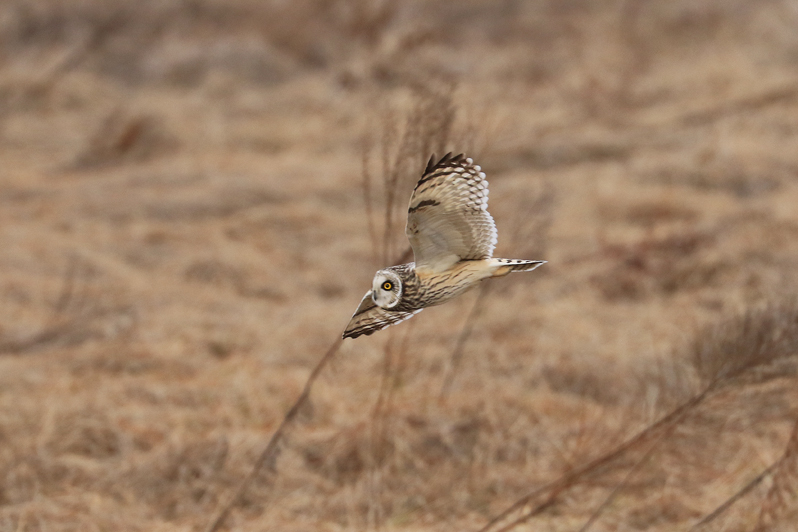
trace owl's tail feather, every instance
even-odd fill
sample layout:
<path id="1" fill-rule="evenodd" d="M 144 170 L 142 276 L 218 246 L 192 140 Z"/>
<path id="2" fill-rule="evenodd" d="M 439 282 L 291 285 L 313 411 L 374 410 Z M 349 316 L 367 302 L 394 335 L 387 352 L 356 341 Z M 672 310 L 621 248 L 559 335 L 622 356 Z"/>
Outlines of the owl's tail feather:
<path id="1" fill-rule="evenodd" d="M 493 272 L 492 277 L 500 277 L 508 274 L 514 272 L 532 271 L 541 265 L 546 263 L 548 261 L 534 260 L 502 259 L 493 258 L 491 266 L 496 269 Z"/>

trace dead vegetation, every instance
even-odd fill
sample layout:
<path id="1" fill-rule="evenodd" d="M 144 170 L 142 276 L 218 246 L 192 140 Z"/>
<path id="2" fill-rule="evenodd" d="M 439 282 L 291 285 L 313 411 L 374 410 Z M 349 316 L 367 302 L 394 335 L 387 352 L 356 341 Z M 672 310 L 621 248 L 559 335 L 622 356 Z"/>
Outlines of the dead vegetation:
<path id="1" fill-rule="evenodd" d="M 7 1 L 0 9 L 0 439 L 0 530 L 309 530 L 790 530 L 795 519 L 798 445 L 796 261 L 798 187 L 795 4 L 786 0 L 506 2 L 416 0 L 116 2 Z M 410 258 L 403 232 L 406 200 L 428 157 L 463 150 L 482 164 L 491 184 L 491 209 L 499 229 L 498 255 L 549 260 L 533 274 L 502 279 L 373 337 L 333 345 L 376 268 Z"/>
<path id="2" fill-rule="evenodd" d="M 103 297 L 95 287 L 91 287 L 87 279 L 92 273 L 90 266 L 81 262 L 79 258 L 72 257 L 63 278 L 63 285 L 56 301 L 52 303 L 49 316 L 45 320 L 35 331 L 22 334 L 7 333 L 8 338 L 0 338 L 0 355 L 22 355 L 52 348 L 56 346 L 77 347 L 92 339 L 103 339 L 108 341 L 124 339 L 134 332 L 136 321 L 135 309 L 128 305 L 122 303 L 122 297 Z"/>
<path id="3" fill-rule="evenodd" d="M 720 519 L 731 513 L 750 492 L 765 479 L 775 476 L 768 492 L 758 497 L 759 515 L 756 528 L 789 527 L 789 515 L 794 509 L 790 485 L 798 472 L 788 463 L 794 451 L 794 434 L 779 443 L 783 451 L 775 462 L 760 466 L 758 473 L 709 514 L 697 506 L 676 500 L 666 502 L 661 500 L 666 478 L 670 494 L 681 491 L 697 495 L 707 489 L 728 492 L 727 470 L 739 468 L 741 464 L 726 464 L 727 459 L 739 459 L 731 453 L 718 452 L 723 448 L 762 449 L 764 434 L 784 436 L 785 430 L 798 425 L 798 398 L 794 393 L 798 357 L 798 310 L 793 302 L 750 312 L 700 332 L 682 361 L 691 363 L 699 390 L 661 418 L 609 452 L 533 491 L 515 503 L 481 530 L 511 530 L 541 519 L 561 505 L 575 506 L 571 511 L 588 516 L 578 530 L 587 530 L 599 522 L 628 523 L 638 529 L 695 522 L 690 530 L 709 530 Z M 749 508 L 733 517 L 735 523 L 753 519 L 756 512 Z M 652 507 L 652 500 L 667 504 L 670 508 Z M 674 391 L 663 385 L 658 391 L 667 394 Z"/>

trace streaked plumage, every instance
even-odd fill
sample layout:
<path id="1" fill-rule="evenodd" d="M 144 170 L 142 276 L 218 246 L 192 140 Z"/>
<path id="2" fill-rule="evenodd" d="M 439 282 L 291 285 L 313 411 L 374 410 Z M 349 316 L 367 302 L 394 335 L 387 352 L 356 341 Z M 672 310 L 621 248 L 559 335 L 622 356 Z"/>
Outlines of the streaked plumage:
<path id="1" fill-rule="evenodd" d="M 498 238 L 494 220 L 487 210 L 488 198 L 488 183 L 480 167 L 462 155 L 452 156 L 450 152 L 436 163 L 433 156 L 430 160 L 410 199 L 406 232 L 414 254 L 415 262 L 391 267 L 376 272 L 371 290 L 366 293 L 342 336 L 349 339 L 367 335 L 409 318 L 426 307 L 440 304 L 464 292 L 483 279 L 502 276 L 514 271 L 531 271 L 546 261 L 537 261 L 491 258 Z"/>

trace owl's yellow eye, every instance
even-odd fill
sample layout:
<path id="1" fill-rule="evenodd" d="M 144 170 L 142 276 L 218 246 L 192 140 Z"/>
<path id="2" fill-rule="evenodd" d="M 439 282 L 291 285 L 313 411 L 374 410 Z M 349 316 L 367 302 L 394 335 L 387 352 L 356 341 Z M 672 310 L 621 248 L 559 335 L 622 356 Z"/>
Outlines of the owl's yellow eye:
<path id="1" fill-rule="evenodd" d="M 382 285 L 383 290 L 389 291 L 392 290 L 393 286 L 393 284 L 389 281 L 385 281 Z"/>

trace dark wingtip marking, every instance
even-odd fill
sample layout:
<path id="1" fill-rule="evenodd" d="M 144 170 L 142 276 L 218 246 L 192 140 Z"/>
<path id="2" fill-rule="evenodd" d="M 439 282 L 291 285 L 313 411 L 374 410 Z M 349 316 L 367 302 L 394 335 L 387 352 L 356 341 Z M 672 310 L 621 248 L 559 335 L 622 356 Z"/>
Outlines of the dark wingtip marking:
<path id="1" fill-rule="evenodd" d="M 372 334 L 377 331 L 375 329 L 369 330 L 362 326 L 354 329 L 345 331 L 342 336 L 343 339 L 350 338 L 354 339 L 360 336 L 366 335 L 367 336 Z"/>
<path id="2" fill-rule="evenodd" d="M 432 155 L 425 169 L 419 182 L 417 183 L 416 188 L 433 177 L 432 173 L 437 170 L 453 166 L 457 163 L 461 162 L 465 159 L 465 155 L 461 153 L 452 157 L 452 152 L 449 152 L 436 162 L 435 163 L 435 154 Z"/>
<path id="3" fill-rule="evenodd" d="M 426 206 L 436 206 L 441 204 L 440 202 L 435 200 L 429 199 L 430 200 L 425 200 L 419 203 L 415 206 L 408 209 L 408 215 Z"/>
<path id="4" fill-rule="evenodd" d="M 430 172 L 435 165 L 434 160 L 435 162 L 435 155 L 436 154 L 432 153 L 430 158 L 423 173 L 426 174 Z"/>
<path id="5" fill-rule="evenodd" d="M 351 330 L 345 331 L 342 336 L 343 339 L 351 338 L 353 339 L 357 338 L 361 336 L 369 336 L 391 325 L 389 324 L 382 327 L 376 328 L 369 328 L 365 326 L 361 326 Z"/>
<path id="6" fill-rule="evenodd" d="M 453 156 L 451 151 L 449 152 L 436 162 L 435 161 L 435 154 L 433 153 L 428 162 L 424 171 L 424 175 L 429 173 L 440 168 L 446 167 L 452 163 L 457 163 L 462 161 L 466 157 L 463 153 Z"/>

